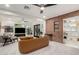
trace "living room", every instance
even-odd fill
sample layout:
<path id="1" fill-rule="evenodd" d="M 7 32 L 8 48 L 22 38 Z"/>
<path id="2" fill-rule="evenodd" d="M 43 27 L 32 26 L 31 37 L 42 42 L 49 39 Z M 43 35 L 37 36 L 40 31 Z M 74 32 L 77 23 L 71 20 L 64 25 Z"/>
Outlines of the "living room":
<path id="1" fill-rule="evenodd" d="M 6 55 L 10 54 L 8 55 L 31 55 L 29 54 L 34 55 L 43 55 L 41 54 L 45 55 L 49 55 L 47 54 L 52 55 L 66 55 L 71 54 L 72 56 L 72 54 L 76 55 L 79 54 L 79 48 L 71 47 L 73 46 L 68 46 L 65 44 L 63 44 L 64 37 L 63 32 L 64 34 L 63 29 L 63 21 L 64 19 L 69 17 L 78 16 L 79 14 L 79 4 L 70 4 L 72 5 L 66 4 L 1 4 L 0 7 L 0 54 Z M 60 49 L 62 48 L 63 50 Z M 8 51 L 9 49 L 9 53 Z"/>
<path id="2" fill-rule="evenodd" d="M 79 0 L 0 0 L 0 59 L 27 59 L 58 59 L 79 59 L 79 27 Z"/>

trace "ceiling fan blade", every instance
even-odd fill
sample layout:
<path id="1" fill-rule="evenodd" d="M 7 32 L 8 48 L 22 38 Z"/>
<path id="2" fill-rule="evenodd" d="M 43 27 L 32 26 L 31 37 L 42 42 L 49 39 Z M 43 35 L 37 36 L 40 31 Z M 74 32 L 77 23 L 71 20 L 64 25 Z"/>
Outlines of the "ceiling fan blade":
<path id="1" fill-rule="evenodd" d="M 39 7 L 41 7 L 41 5 L 37 4 L 32 4 Z"/>
<path id="2" fill-rule="evenodd" d="M 48 7 L 56 5 L 57 4 L 48 4 L 44 5 L 44 7 Z"/>
<path id="3" fill-rule="evenodd" d="M 53 6 L 58 4 L 32 4 L 39 7 L 44 6 L 44 7 L 48 7 Z"/>

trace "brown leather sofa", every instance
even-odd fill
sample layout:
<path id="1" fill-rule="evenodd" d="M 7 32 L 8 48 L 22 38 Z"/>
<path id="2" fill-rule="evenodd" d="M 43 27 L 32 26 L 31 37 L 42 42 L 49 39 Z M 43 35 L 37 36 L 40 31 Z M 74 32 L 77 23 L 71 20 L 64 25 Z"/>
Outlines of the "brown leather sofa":
<path id="1" fill-rule="evenodd" d="M 48 46 L 49 42 L 50 41 L 46 38 L 48 37 L 43 37 L 39 38 L 34 38 L 27 40 L 20 40 L 19 43 L 19 51 L 22 53 L 28 53 L 35 50 L 39 49 L 43 47 Z M 22 39 L 21 37 L 20 39 Z"/>

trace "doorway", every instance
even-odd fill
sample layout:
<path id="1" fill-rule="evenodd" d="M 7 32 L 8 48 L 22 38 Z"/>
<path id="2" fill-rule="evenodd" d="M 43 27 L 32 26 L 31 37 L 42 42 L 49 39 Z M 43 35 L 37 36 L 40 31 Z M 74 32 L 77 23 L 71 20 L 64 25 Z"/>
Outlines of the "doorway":
<path id="1" fill-rule="evenodd" d="M 40 24 L 36 24 L 38 25 L 34 25 L 34 37 L 39 37 L 40 35 Z"/>
<path id="2" fill-rule="evenodd" d="M 63 31 L 64 35 L 63 33 L 64 40 L 63 38 L 64 44 L 65 44 L 69 46 L 79 48 L 79 16 L 75 16 L 73 17 L 68 18 L 64 19 L 63 20 Z"/>

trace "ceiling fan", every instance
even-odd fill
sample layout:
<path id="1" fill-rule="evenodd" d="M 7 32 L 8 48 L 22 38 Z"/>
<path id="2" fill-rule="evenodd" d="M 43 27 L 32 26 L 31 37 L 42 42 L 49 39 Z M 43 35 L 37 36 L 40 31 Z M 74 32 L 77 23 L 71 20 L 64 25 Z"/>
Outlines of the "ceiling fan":
<path id="1" fill-rule="evenodd" d="M 33 5 L 40 7 L 40 14 L 42 14 L 43 13 L 45 8 L 56 5 L 57 4 L 33 4 Z"/>

